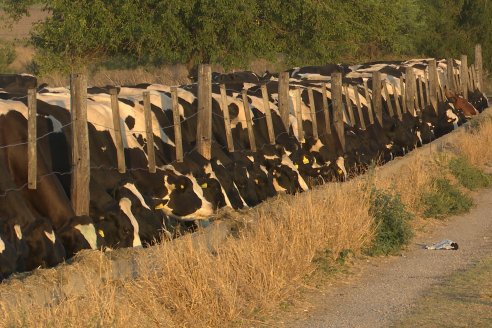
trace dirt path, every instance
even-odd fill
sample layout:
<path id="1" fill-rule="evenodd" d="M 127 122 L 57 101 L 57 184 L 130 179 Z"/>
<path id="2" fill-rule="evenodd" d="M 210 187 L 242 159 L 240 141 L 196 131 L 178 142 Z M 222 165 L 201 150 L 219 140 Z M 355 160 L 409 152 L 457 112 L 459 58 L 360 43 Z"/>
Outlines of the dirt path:
<path id="1" fill-rule="evenodd" d="M 446 224 L 416 238 L 411 246 L 398 257 L 371 259 L 360 268 L 358 274 L 347 283 L 336 283 L 323 292 L 309 295 L 307 301 L 313 306 L 284 320 L 279 326 L 296 327 L 388 327 L 403 317 L 417 302 L 420 296 L 433 285 L 440 282 L 454 272 L 465 269 L 478 260 L 492 253 L 492 190 L 483 190 L 474 196 L 476 206 L 467 215 L 451 218 Z M 450 239 L 457 242 L 460 247 L 458 251 L 430 251 L 421 248 L 417 243 L 429 244 L 443 239 Z"/>

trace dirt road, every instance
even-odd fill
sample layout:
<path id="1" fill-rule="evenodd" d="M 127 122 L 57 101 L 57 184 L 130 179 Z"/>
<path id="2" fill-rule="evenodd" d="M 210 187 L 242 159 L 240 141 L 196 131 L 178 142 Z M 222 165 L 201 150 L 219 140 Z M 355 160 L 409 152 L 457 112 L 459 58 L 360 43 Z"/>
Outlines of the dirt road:
<path id="1" fill-rule="evenodd" d="M 418 237 L 410 247 L 399 256 L 387 258 L 370 259 L 369 262 L 363 264 L 356 276 L 348 283 L 336 283 L 323 292 L 309 295 L 307 300 L 312 306 L 279 324 L 279 326 L 294 327 L 389 327 L 403 317 L 418 301 L 420 296 L 432 286 L 442 281 L 452 273 L 469 267 L 479 260 L 492 254 L 492 190 L 482 190 L 474 196 L 476 206 L 467 215 L 451 218 L 446 224 Z M 456 251 L 432 251 L 423 249 L 416 243 L 429 244 L 443 239 L 449 239 L 458 242 L 460 248 Z"/>

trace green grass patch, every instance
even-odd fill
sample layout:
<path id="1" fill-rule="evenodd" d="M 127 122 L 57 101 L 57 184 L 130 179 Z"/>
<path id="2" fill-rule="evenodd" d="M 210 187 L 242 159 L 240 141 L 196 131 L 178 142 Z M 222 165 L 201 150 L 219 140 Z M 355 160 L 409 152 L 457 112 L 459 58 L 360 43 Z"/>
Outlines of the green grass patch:
<path id="1" fill-rule="evenodd" d="M 399 196 L 390 194 L 386 191 L 374 189 L 372 195 L 370 213 L 374 218 L 375 230 L 375 237 L 372 245 L 364 251 L 366 254 L 372 256 L 393 254 L 399 251 L 404 246 L 408 244 L 414 234 L 408 221 L 413 217 L 406 209 Z"/>
<path id="2" fill-rule="evenodd" d="M 441 219 L 451 215 L 461 214 L 469 211 L 473 204 L 472 198 L 462 192 L 454 185 L 444 178 L 438 178 L 433 181 L 432 191 L 426 192 L 422 197 L 422 204 L 424 207 L 424 215 L 427 217 L 431 217 Z"/>
<path id="3" fill-rule="evenodd" d="M 485 188 L 490 186 L 492 181 L 491 176 L 483 172 L 479 169 L 471 165 L 467 159 L 461 156 L 452 159 L 449 161 L 448 166 L 451 172 L 458 180 L 462 185 L 468 189 L 472 190 L 476 190 L 480 188 Z"/>

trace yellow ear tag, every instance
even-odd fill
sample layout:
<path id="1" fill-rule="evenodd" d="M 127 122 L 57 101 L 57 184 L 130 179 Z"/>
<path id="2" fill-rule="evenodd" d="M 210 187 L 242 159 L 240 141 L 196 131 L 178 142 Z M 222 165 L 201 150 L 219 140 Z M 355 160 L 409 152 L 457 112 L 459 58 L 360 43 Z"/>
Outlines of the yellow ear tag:
<path id="1" fill-rule="evenodd" d="M 206 183 L 204 183 L 200 186 L 203 188 L 207 188 L 208 186 L 208 184 Z"/>
<path id="2" fill-rule="evenodd" d="M 299 167 L 299 166 L 300 165 L 296 164 L 294 165 L 297 170 Z"/>
<path id="3" fill-rule="evenodd" d="M 105 236 L 103 230 L 98 230 L 98 234 L 102 237 L 104 238 Z"/>
<path id="4" fill-rule="evenodd" d="M 337 170 L 338 174 L 342 174 L 343 172 L 340 168 Z"/>
<path id="5" fill-rule="evenodd" d="M 156 206 L 155 207 L 156 211 L 158 209 L 164 209 L 164 205 L 162 203 Z"/>
<path id="6" fill-rule="evenodd" d="M 305 156 L 303 158 L 303 164 L 308 164 L 309 163 L 309 159 Z"/>

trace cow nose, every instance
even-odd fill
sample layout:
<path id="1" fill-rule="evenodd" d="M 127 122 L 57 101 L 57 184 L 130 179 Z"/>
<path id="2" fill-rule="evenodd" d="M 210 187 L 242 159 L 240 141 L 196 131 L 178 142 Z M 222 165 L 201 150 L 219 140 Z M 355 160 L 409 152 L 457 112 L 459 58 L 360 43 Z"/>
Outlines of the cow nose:
<path id="1" fill-rule="evenodd" d="M 214 213 L 213 206 L 210 202 L 203 198 L 200 200 L 202 201 L 202 205 L 193 215 L 200 219 L 206 219 L 213 215 Z"/>

